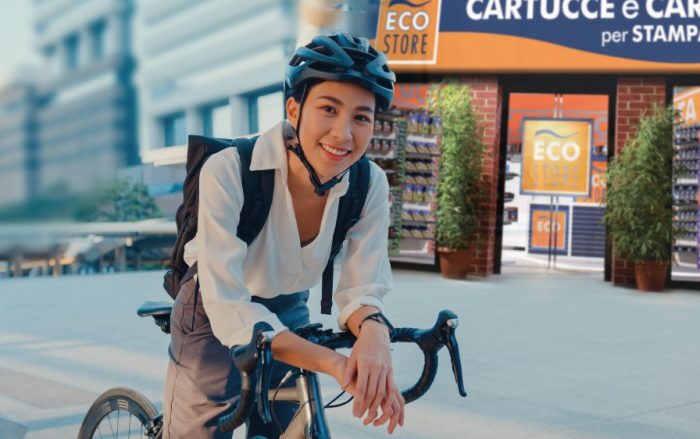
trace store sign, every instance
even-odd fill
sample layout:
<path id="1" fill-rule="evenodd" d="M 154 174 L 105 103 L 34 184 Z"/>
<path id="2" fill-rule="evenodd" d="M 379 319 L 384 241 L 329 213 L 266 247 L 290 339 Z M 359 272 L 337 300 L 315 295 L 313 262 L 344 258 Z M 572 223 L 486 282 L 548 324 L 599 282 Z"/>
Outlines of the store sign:
<path id="1" fill-rule="evenodd" d="M 697 112 L 700 111 L 700 87 L 688 87 L 680 90 L 676 90 L 674 94 L 674 107 L 678 110 L 682 120 L 681 124 L 686 125 L 692 125 L 700 123 L 700 117 Z"/>
<path id="2" fill-rule="evenodd" d="M 435 64 L 437 55 L 437 44 L 441 4 L 442 0 L 383 0 L 380 6 L 376 45 L 377 49 L 386 53 L 392 64 Z"/>
<path id="3" fill-rule="evenodd" d="M 553 206 L 543 205 L 533 205 L 531 207 L 529 244 L 528 251 L 531 253 L 546 253 L 550 247 L 560 254 L 566 254 L 568 251 L 568 244 L 567 240 L 568 232 L 569 206 L 559 206 L 558 211 L 554 211 Z"/>
<path id="4" fill-rule="evenodd" d="M 587 203 L 599 205 L 604 205 L 606 201 L 606 193 L 607 181 L 606 177 L 607 165 L 607 160 L 597 160 L 592 162 L 591 173 L 591 193 L 590 197 L 576 198 L 574 202 L 581 203 Z"/>
<path id="5" fill-rule="evenodd" d="M 695 0 L 434 0 L 379 0 L 375 46 L 386 53 L 391 65 L 401 72 L 435 70 L 441 71 L 536 72 L 671 72 L 697 72 L 700 68 L 700 2 Z"/>
<path id="6" fill-rule="evenodd" d="M 545 119 L 523 118 L 522 173 L 520 194 L 539 195 L 590 196 L 590 186 L 592 130 L 593 123 L 592 119 Z"/>
<path id="7" fill-rule="evenodd" d="M 392 104 L 398 108 L 407 109 L 428 109 L 428 92 L 431 85 L 427 84 L 413 83 L 396 83 L 394 89 L 394 96 Z"/>

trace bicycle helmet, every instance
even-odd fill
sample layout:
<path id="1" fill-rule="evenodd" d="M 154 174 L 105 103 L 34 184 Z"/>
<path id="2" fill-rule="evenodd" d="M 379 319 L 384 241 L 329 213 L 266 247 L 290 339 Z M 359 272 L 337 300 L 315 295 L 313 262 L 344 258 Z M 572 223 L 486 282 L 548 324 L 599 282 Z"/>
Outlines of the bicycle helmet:
<path id="1" fill-rule="evenodd" d="M 329 80 L 355 83 L 373 92 L 377 99 L 376 107 L 379 112 L 388 110 L 392 102 L 396 77 L 388 66 L 385 55 L 371 47 L 367 39 L 353 37 L 347 33 L 343 32 L 327 36 L 321 35 L 314 38 L 311 43 L 303 47 L 298 48 L 286 69 L 286 76 L 284 84 L 285 95 L 286 99 L 312 79 Z"/>
<path id="2" fill-rule="evenodd" d="M 285 70 L 284 91 L 285 100 L 292 96 L 300 96 L 300 109 L 296 127 L 297 135 L 301 124 L 301 114 L 308 90 L 312 84 L 322 81 L 336 81 L 353 83 L 363 87 L 375 94 L 377 111 L 387 111 L 392 102 L 396 77 L 388 66 L 385 55 L 371 47 L 367 39 L 359 37 L 352 37 L 349 33 L 342 32 L 328 36 L 318 35 L 308 45 L 298 48 Z M 306 158 L 300 144 L 288 145 L 288 149 L 295 153 L 303 163 L 308 172 L 316 194 L 322 196 L 340 180 L 347 170 L 322 184 L 315 170 Z"/>

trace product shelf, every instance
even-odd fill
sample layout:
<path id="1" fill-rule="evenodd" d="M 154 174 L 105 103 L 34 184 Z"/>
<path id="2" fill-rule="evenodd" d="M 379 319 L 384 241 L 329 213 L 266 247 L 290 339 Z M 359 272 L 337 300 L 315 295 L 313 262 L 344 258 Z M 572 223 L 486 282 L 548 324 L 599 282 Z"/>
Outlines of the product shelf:
<path id="1" fill-rule="evenodd" d="M 683 261 L 685 267 L 695 266 L 700 268 L 700 262 L 698 258 L 698 200 L 697 196 L 698 186 L 698 159 L 700 155 L 700 142 L 698 138 L 698 125 L 675 125 L 674 130 L 674 153 L 673 157 L 674 169 L 673 192 L 673 223 L 679 232 L 672 249 L 675 261 Z"/>
<path id="2" fill-rule="evenodd" d="M 435 261 L 434 247 L 435 207 L 434 201 L 438 182 L 438 165 L 440 154 L 440 121 L 424 109 L 392 108 L 391 113 L 379 113 L 375 119 L 375 131 L 366 155 L 384 169 L 389 179 L 391 187 L 390 197 L 391 211 L 389 254 L 392 261 L 434 265 Z"/>

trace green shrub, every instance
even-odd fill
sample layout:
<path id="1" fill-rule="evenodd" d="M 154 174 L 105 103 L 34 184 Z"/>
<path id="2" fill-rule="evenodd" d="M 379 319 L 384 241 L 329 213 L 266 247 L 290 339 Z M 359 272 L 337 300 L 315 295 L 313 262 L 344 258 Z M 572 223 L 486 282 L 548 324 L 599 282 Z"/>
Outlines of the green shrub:
<path id="1" fill-rule="evenodd" d="M 616 254 L 635 262 L 648 261 L 671 261 L 671 247 L 674 237 L 672 218 L 672 167 L 674 110 L 670 107 L 657 109 L 650 115 L 642 118 L 635 134 L 628 142 L 621 154 L 613 160 L 607 172 L 608 189 L 607 194 L 607 206 L 604 221 L 615 244 Z"/>
<path id="2" fill-rule="evenodd" d="M 468 248 L 475 234 L 478 218 L 478 211 L 482 190 L 481 180 L 484 149 L 476 113 L 471 105 L 471 90 L 468 86 L 453 82 L 432 86 L 429 97 L 430 109 L 442 119 L 442 135 L 437 208 L 437 234 L 436 239 L 438 247 L 463 250 Z"/>
<path id="3" fill-rule="evenodd" d="M 84 196 L 75 211 L 75 218 L 81 221 L 114 221 L 119 222 L 141 220 L 162 217 L 161 213 L 153 198 L 149 195 L 145 184 L 137 183 L 124 179 L 117 179 L 107 184 L 99 187 L 91 193 Z"/>

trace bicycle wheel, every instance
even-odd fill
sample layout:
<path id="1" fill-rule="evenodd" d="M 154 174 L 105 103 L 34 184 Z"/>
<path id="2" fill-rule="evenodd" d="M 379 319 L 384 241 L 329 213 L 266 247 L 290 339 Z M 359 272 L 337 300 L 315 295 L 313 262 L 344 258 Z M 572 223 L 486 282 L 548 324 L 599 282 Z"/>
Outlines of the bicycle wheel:
<path id="1" fill-rule="evenodd" d="M 145 438 L 156 437 L 147 435 L 149 424 L 158 416 L 158 412 L 151 402 L 139 392 L 128 388 L 114 388 L 105 392 L 96 399 L 89 409 L 83 421 L 77 439 L 110 438 L 128 439 L 135 438 Z"/>

